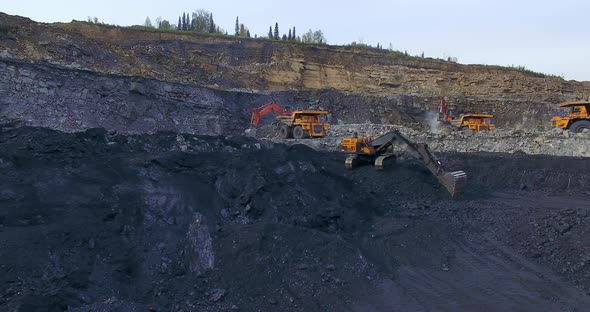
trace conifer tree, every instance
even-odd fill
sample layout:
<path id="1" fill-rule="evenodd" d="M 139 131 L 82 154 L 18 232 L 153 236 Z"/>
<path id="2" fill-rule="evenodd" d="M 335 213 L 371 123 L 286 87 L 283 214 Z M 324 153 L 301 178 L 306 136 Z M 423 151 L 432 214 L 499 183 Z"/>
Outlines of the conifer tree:
<path id="1" fill-rule="evenodd" d="M 274 38 L 272 30 L 272 26 L 269 26 L 268 38 L 271 39 L 273 39 Z"/>
<path id="2" fill-rule="evenodd" d="M 185 12 L 183 12 L 182 19 L 182 30 L 186 30 L 186 16 Z"/>
<path id="3" fill-rule="evenodd" d="M 181 22 L 181 18 L 179 15 L 177 30 L 181 30 L 182 25 Z"/>
<path id="4" fill-rule="evenodd" d="M 295 27 L 293 27 L 292 38 L 293 42 L 294 41 L 296 40 L 296 36 Z"/>
<path id="5" fill-rule="evenodd" d="M 292 37 L 291 28 L 289 28 L 288 37 L 287 38 L 290 42 L 292 39 Z"/>
<path id="6" fill-rule="evenodd" d="M 239 36 L 240 32 L 239 24 L 239 20 L 237 16 L 236 18 L 235 29 L 235 36 Z"/>
<path id="7" fill-rule="evenodd" d="M 216 29 L 215 24 L 213 20 L 212 13 L 210 14 L 209 25 L 209 33 L 214 33 Z"/>
<path id="8" fill-rule="evenodd" d="M 186 30 L 191 30 L 193 28 L 191 24 L 190 16 L 187 12 L 186 21 Z"/>
<path id="9" fill-rule="evenodd" d="M 144 26 L 149 27 L 153 27 L 152 23 L 149 17 L 146 17 L 146 19 L 144 23 Z"/>
<path id="10" fill-rule="evenodd" d="M 274 35 L 274 39 L 278 40 L 280 38 L 279 35 L 279 31 L 278 22 L 275 23 Z"/>

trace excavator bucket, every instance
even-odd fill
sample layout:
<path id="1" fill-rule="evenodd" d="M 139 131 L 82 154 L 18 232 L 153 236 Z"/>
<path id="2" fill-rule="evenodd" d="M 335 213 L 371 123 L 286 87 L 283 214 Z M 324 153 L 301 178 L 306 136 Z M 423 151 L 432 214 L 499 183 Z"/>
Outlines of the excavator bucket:
<path id="1" fill-rule="evenodd" d="M 466 184 L 467 180 L 467 174 L 463 171 L 456 171 L 452 172 L 447 172 L 437 177 L 440 184 L 444 186 L 454 199 L 455 198 L 462 193 Z"/>
<path id="2" fill-rule="evenodd" d="M 438 180 L 440 184 L 444 186 L 451 195 L 454 198 L 458 197 L 463 191 L 467 181 L 467 174 L 463 171 L 457 171 L 447 172 L 442 164 L 436 156 L 432 152 L 426 143 L 414 143 L 400 133 L 396 131 L 395 136 L 397 139 L 405 143 L 406 149 L 418 155 L 416 155 Z"/>
<path id="3" fill-rule="evenodd" d="M 444 186 L 451 195 L 454 198 L 458 197 L 463 191 L 466 185 L 467 179 L 467 174 L 463 171 L 457 171 L 447 172 L 437 157 L 434 156 L 427 144 L 423 143 L 414 143 L 412 149 L 418 152 L 419 158 L 438 180 L 440 184 Z"/>

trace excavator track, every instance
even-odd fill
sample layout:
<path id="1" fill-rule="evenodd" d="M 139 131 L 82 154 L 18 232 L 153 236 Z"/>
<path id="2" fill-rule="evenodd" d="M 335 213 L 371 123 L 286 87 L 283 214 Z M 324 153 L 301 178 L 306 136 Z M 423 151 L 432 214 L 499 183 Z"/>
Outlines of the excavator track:
<path id="1" fill-rule="evenodd" d="M 388 159 L 395 156 L 394 154 L 386 154 L 376 158 L 374 164 L 376 170 L 380 171 L 384 169 L 384 162 Z"/>
<path id="2" fill-rule="evenodd" d="M 348 157 L 347 157 L 345 161 L 345 165 L 346 169 L 350 170 L 354 168 L 357 162 L 358 155 L 353 155 Z"/>

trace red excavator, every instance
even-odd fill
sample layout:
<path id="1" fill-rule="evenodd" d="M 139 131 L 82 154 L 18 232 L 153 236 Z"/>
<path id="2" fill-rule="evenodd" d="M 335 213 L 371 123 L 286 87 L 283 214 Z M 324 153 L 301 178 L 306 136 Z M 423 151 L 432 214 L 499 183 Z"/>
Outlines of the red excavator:
<path id="1" fill-rule="evenodd" d="M 260 118 L 272 112 L 274 112 L 278 116 L 290 116 L 291 114 L 289 107 L 287 107 L 283 110 L 278 104 L 271 102 L 264 105 L 253 109 L 251 117 L 251 128 L 256 128 L 260 122 Z"/>
<path id="2" fill-rule="evenodd" d="M 306 137 L 324 137 L 329 125 L 327 118 L 328 112 L 316 110 L 291 110 L 287 107 L 284 109 L 275 103 L 271 102 L 253 109 L 251 119 L 251 129 L 255 129 L 260 122 L 260 118 L 272 112 L 276 115 L 276 120 L 275 125 L 279 126 L 279 136 L 284 139 L 291 138 L 300 139 Z"/>

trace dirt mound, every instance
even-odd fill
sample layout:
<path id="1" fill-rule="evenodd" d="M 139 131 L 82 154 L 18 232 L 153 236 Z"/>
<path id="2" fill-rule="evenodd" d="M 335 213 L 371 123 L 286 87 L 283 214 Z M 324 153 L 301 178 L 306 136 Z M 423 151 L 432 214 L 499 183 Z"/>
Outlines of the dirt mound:
<path id="1" fill-rule="evenodd" d="M 70 134 L 37 128 L 14 128 L 0 131 L 0 285 L 0 308 L 9 311 L 49 310 L 98 311 L 127 311 L 153 309 L 208 311 L 379 311 L 478 310 L 581 311 L 590 304 L 588 267 L 589 252 L 578 245 L 587 240 L 588 195 L 561 211 L 538 195 L 560 199 L 582 193 L 588 186 L 587 165 L 580 160 L 506 155 L 440 155 L 451 169 L 465 169 L 473 182 L 464 199 L 454 202 L 419 163 L 406 159 L 380 173 L 369 167 L 346 172 L 341 154 L 316 151 L 304 145 L 275 145 L 241 137 L 206 137 L 162 132 L 153 135 L 121 136 L 99 129 Z M 570 186 L 550 192 L 567 177 L 552 180 L 548 170 L 567 172 Z M 541 203 L 546 206 L 537 212 L 533 207 Z M 499 166 L 511 163 L 504 171 Z"/>

